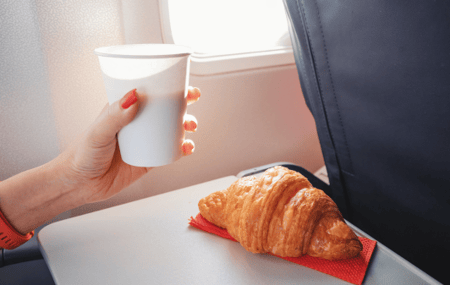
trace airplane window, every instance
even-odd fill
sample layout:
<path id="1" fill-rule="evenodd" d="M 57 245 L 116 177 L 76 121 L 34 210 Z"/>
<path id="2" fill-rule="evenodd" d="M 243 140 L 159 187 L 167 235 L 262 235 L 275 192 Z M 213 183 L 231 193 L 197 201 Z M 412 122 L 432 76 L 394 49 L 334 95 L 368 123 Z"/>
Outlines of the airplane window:
<path id="1" fill-rule="evenodd" d="M 167 0 L 168 15 L 171 35 L 174 44 L 190 46 L 198 54 L 230 54 L 291 48 L 291 44 L 288 32 L 287 20 L 282 0 L 232 0 L 222 1 L 200 0 Z"/>

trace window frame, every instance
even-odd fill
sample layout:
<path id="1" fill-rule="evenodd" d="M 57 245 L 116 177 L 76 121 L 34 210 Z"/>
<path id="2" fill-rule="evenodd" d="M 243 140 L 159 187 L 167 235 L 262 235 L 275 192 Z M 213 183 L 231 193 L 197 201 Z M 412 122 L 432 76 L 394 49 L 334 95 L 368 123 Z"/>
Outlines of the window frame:
<path id="1" fill-rule="evenodd" d="M 192 75 L 205 76 L 228 73 L 248 70 L 266 68 L 282 66 L 295 65 L 295 61 L 292 47 L 280 47 L 270 49 L 251 52 L 234 53 L 224 54 L 206 54 L 193 52 L 191 56 L 190 72 Z M 168 0 L 158 0 L 159 2 L 161 29 L 162 41 L 166 44 L 174 44 L 171 28 Z"/>

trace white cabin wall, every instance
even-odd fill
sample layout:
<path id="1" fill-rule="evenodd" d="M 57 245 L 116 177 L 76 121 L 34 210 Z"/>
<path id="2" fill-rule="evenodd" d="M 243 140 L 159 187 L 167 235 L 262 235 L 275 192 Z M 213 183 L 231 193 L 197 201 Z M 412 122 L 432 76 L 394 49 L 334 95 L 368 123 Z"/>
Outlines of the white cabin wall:
<path id="1" fill-rule="evenodd" d="M 42 45 L 36 8 L 33 1 L 21 0 L 0 1 L 0 182 L 16 174 L 45 163 L 59 154 L 59 144 L 56 130 L 47 72 L 46 59 L 41 49 Z"/>
<path id="2" fill-rule="evenodd" d="M 0 150 L 0 180 L 51 160 L 67 147 L 71 141 L 90 125 L 107 102 L 98 60 L 92 51 L 97 47 L 121 44 L 148 43 L 161 43 L 162 39 L 158 4 L 158 0 L 106 0 L 14 1 L 1 2 L 0 16 L 8 28 L 4 29 L 2 23 L 2 64 L 0 71 L 4 74 L 0 88 L 0 132 L 2 132 Z M 323 161 L 313 119 L 303 99 L 295 65 L 216 75 L 190 77 L 190 85 L 198 87 L 203 91 L 200 101 L 188 107 L 188 113 L 195 115 L 199 123 L 198 132 L 186 135 L 196 143 L 195 153 L 172 164 L 154 169 L 148 174 L 116 196 L 106 201 L 83 206 L 70 212 L 74 216 L 143 198 L 229 175 L 234 175 L 242 170 L 278 161 L 287 161 L 295 163 L 313 172 L 323 165 Z M 29 51 L 24 58 L 22 51 Z M 2 65 L 6 60 L 9 67 Z"/>

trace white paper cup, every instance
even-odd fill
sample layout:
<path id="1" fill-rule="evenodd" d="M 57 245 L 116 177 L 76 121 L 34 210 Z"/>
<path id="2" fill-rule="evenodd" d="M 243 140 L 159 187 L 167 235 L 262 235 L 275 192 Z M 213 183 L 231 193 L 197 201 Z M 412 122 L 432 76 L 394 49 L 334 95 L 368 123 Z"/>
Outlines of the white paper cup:
<path id="1" fill-rule="evenodd" d="M 124 127 L 118 134 L 118 142 L 122 158 L 125 163 L 135 166 L 146 167 L 152 167 L 170 164 L 183 156 L 181 148 L 185 133 L 183 122 L 187 104 L 186 99 L 189 75 L 189 60 L 191 51 L 188 47 L 166 44 L 140 44 L 97 48 L 94 53 L 98 56 L 108 99 L 110 105 L 119 100 L 128 92 L 133 89 L 137 89 L 140 105 L 140 109 L 132 122 Z"/>

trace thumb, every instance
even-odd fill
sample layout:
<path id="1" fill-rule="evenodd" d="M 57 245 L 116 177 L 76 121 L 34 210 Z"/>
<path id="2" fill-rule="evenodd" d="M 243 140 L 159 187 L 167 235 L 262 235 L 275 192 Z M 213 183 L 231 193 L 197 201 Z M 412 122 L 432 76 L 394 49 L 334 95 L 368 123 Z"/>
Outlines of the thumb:
<path id="1" fill-rule="evenodd" d="M 117 133 L 134 119 L 139 109 L 139 102 L 136 92 L 136 88 L 130 91 L 122 98 L 111 105 L 107 104 L 93 125 L 92 134 L 92 138 L 99 146 L 107 144 L 114 140 Z"/>

